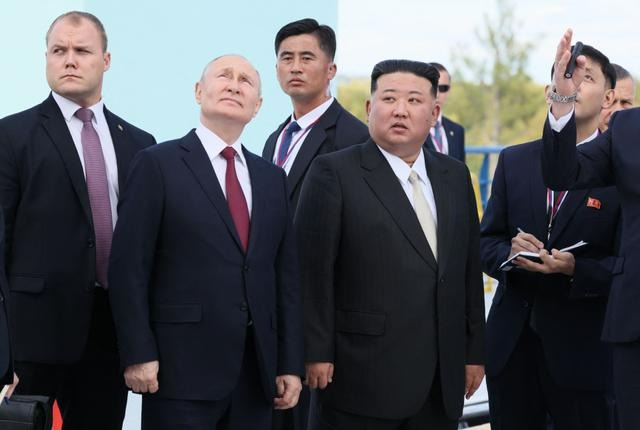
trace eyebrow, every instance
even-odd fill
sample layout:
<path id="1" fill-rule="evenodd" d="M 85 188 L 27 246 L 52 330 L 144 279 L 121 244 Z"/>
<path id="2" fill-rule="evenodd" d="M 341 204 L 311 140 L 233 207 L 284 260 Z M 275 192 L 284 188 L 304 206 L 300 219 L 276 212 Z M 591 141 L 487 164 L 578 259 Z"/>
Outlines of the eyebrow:
<path id="1" fill-rule="evenodd" d="M 314 56 L 315 58 L 316 54 L 314 52 L 310 51 L 302 51 L 298 53 L 301 55 L 307 55 Z M 285 55 L 293 55 L 296 53 L 293 51 L 282 51 L 279 55 L 279 57 L 281 57 Z"/>
<path id="2" fill-rule="evenodd" d="M 408 91 L 408 93 L 413 95 L 415 94 L 419 95 L 423 95 L 424 93 L 424 92 L 417 90 L 412 90 Z M 383 93 L 390 92 L 395 93 L 401 91 L 394 88 L 389 88 L 391 89 L 385 89 L 382 91 Z"/>

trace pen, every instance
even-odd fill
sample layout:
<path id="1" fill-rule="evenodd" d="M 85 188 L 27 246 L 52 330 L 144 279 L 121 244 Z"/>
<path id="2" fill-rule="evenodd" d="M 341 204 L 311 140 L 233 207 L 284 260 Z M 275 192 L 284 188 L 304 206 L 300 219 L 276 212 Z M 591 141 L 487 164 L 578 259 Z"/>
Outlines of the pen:
<path id="1" fill-rule="evenodd" d="M 525 233 L 520 227 L 519 227 L 517 227 L 517 231 L 520 233 L 526 234 Z"/>

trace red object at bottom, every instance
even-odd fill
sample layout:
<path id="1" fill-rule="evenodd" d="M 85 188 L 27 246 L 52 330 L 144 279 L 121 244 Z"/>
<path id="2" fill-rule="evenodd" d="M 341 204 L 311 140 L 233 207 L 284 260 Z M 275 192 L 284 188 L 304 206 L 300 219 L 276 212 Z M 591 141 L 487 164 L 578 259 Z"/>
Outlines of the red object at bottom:
<path id="1" fill-rule="evenodd" d="M 53 409 L 53 425 L 52 429 L 55 430 L 61 430 L 62 428 L 62 418 L 58 406 L 57 402 L 54 402 Z"/>

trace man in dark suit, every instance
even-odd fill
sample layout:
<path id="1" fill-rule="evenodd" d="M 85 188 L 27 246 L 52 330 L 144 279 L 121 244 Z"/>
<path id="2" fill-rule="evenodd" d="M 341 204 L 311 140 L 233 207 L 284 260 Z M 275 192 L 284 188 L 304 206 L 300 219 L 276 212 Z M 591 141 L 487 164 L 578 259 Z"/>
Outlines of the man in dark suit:
<path id="1" fill-rule="evenodd" d="M 453 157 L 464 163 L 465 161 L 465 143 L 464 128 L 459 124 L 444 116 L 443 111 L 451 89 L 451 78 L 446 68 L 440 63 L 430 62 L 440 73 L 438 84 L 437 101 L 441 108 L 441 112 L 431 128 L 430 132 L 426 139 L 425 144 L 427 148 Z"/>
<path id="2" fill-rule="evenodd" d="M 278 80 L 282 89 L 291 99 L 294 111 L 268 138 L 261 155 L 286 170 L 293 210 L 296 208 L 304 178 L 313 159 L 318 155 L 330 152 L 366 141 L 368 137 L 367 126 L 343 108 L 330 92 L 330 83 L 336 73 L 334 58 L 336 50 L 336 38 L 333 29 L 312 19 L 302 19 L 283 26 L 276 35 L 275 48 L 277 59 L 276 67 Z M 286 132 L 292 127 L 298 131 Z"/>
<path id="3" fill-rule="evenodd" d="M 134 391 L 144 393 L 142 412 L 142 429 L 265 429 L 271 427 L 272 409 L 293 408 L 299 395 L 303 371 L 301 303 L 297 263 L 285 174 L 281 169 L 243 149 L 240 138 L 244 126 L 256 115 L 261 104 L 259 74 L 245 58 L 228 54 L 210 62 L 196 86 L 196 100 L 201 105 L 200 125 L 182 138 L 142 151 L 134 161 L 121 207 L 121 216 L 115 232 L 110 267 L 110 290 L 126 382 Z"/>
<path id="4" fill-rule="evenodd" d="M 10 290 L 11 329 L 16 372 L 21 379 L 17 393 L 47 395 L 57 400 L 64 420 L 64 429 L 115 429 L 121 427 L 126 405 L 127 392 L 119 368 L 115 336 L 107 293 L 106 273 L 112 230 L 117 218 L 117 205 L 131 160 L 136 152 L 156 142 L 151 135 L 129 124 L 106 109 L 101 96 L 103 75 L 110 65 L 106 34 L 100 21 L 93 15 L 82 12 L 69 12 L 57 18 L 47 32 L 46 75 L 52 94 L 40 105 L 0 120 L 0 199 L 6 218 L 6 267 Z"/>
<path id="5" fill-rule="evenodd" d="M 555 192 L 544 187 L 539 160 L 543 141 L 535 141 L 506 148 L 501 152 L 494 176 L 492 191 L 481 225 L 481 252 L 484 271 L 499 282 L 487 323 L 487 376 L 492 428 L 545 430 L 549 414 L 556 430 L 603 430 L 609 428 L 610 348 L 600 338 L 612 277 L 622 269 L 616 256 L 621 220 L 618 194 L 613 187 Z M 597 136 L 601 108 L 609 104 L 616 81 L 615 71 L 605 55 L 585 44 L 583 52 L 588 58 L 591 79 L 580 88 L 581 99 L 576 111 L 579 141 L 586 142 Z M 506 272 L 500 270 L 501 263 L 519 251 L 542 252 L 542 265 L 518 257 L 518 267 Z M 553 251 L 553 258 L 547 250 L 564 248 L 582 240 L 588 243 L 585 247 L 571 252 Z"/>
<path id="6" fill-rule="evenodd" d="M 575 102 L 577 90 L 592 79 L 587 58 L 579 55 L 575 71 L 569 79 L 559 72 L 554 77 L 554 99 L 543 133 L 542 167 L 545 184 L 554 189 L 568 189 L 615 185 L 619 191 L 622 210 L 622 229 L 618 268 L 612 284 L 603 329 L 603 339 L 612 343 L 613 353 L 613 382 L 617 412 L 620 428 L 624 430 L 634 430 L 640 428 L 640 415 L 637 408 L 640 403 L 640 315 L 637 311 L 640 295 L 638 280 L 640 276 L 640 229 L 636 223 L 640 214 L 640 147 L 637 142 L 640 131 L 640 109 L 623 110 L 612 115 L 607 131 L 592 141 L 576 148 L 576 119 L 574 113 L 580 102 Z M 567 30 L 560 41 L 555 58 L 555 70 L 564 72 L 570 59 L 572 31 Z"/>
<path id="7" fill-rule="evenodd" d="M 635 92 L 636 94 L 635 80 L 628 70 L 617 64 L 611 63 L 616 73 L 616 85 L 614 91 L 614 95 L 611 104 L 603 108 L 600 115 L 599 130 L 602 132 L 606 131 L 612 114 L 620 110 L 630 109 L 635 107 Z"/>
<path id="8" fill-rule="evenodd" d="M 3 390 L 5 386 L 9 386 L 4 393 L 9 398 L 14 391 L 18 381 L 17 375 L 13 371 L 13 361 L 11 343 L 9 333 L 9 328 L 7 308 L 8 291 L 4 263 L 4 229 L 0 228 L 0 258 L 0 390 Z M 4 226 L 4 220 L 3 211 L 0 209 L 0 227 Z"/>
<path id="9" fill-rule="evenodd" d="M 336 67 L 334 60 L 336 49 L 336 38 L 333 29 L 312 19 L 302 19 L 283 26 L 278 32 L 275 39 L 275 48 L 277 59 L 276 67 L 278 79 L 282 89 L 291 99 L 294 111 L 268 138 L 263 149 L 262 157 L 280 166 L 286 171 L 292 207 L 295 212 L 305 176 L 313 160 L 317 156 L 363 142 L 368 139 L 367 126 L 343 108 L 330 92 L 330 82 L 335 77 Z M 286 429 L 305 430 L 307 426 L 311 399 L 309 390 L 305 385 L 298 404 L 294 409 L 274 413 L 273 429 Z M 300 129 L 292 133 L 287 133 L 287 129 L 292 126 Z"/>
<path id="10" fill-rule="evenodd" d="M 371 100 L 367 102 L 370 141 L 315 159 L 303 187 L 295 222 L 299 241 L 305 311 L 305 356 L 309 386 L 321 388 L 317 429 L 456 429 L 465 393 L 468 397 L 478 388 L 483 376 L 484 313 L 482 280 L 479 257 L 479 233 L 474 194 L 467 167 L 449 157 L 422 148 L 425 137 L 439 110 L 435 101 L 438 71 L 428 64 L 406 60 L 385 60 L 374 67 L 371 79 Z"/>

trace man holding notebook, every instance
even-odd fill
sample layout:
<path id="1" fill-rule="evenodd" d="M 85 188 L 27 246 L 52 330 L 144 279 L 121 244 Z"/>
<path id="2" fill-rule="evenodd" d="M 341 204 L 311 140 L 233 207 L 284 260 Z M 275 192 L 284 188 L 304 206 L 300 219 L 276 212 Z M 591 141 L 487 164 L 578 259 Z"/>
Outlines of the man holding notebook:
<path id="1" fill-rule="evenodd" d="M 618 195 L 614 187 L 566 191 L 556 191 L 545 188 L 540 165 L 541 140 L 505 148 L 500 155 L 493 182 L 492 193 L 481 226 L 481 256 L 484 271 L 499 281 L 487 323 L 487 376 L 492 426 L 499 429 L 547 429 L 547 416 L 552 420 L 555 429 L 601 430 L 610 428 L 612 402 L 609 395 L 610 349 L 600 338 L 611 280 L 622 268 L 621 260 L 616 257 L 620 223 L 620 208 Z M 578 90 L 576 106 L 577 142 L 585 142 L 597 136 L 600 110 L 612 101 L 616 75 L 606 56 L 592 47 L 585 45 L 583 51 L 588 63 L 588 76 Z M 521 257 L 514 259 L 515 267 L 508 271 L 499 269 L 504 261 L 522 250 L 539 254 L 540 263 Z M 558 251 L 581 241 L 588 244 L 564 252 Z M 558 95 L 549 87 L 547 97 L 552 99 Z"/>

